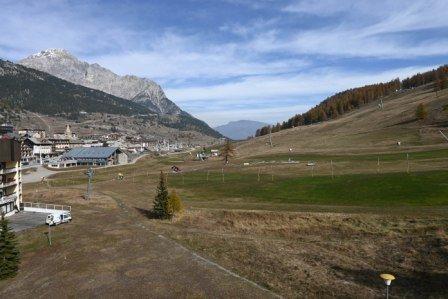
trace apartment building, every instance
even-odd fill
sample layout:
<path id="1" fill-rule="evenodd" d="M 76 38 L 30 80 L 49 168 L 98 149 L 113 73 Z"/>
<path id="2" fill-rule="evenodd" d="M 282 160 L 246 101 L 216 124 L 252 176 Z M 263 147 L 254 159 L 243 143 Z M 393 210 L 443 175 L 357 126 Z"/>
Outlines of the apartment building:
<path id="1" fill-rule="evenodd" d="M 11 215 L 19 210 L 22 199 L 22 178 L 20 162 L 21 160 L 21 150 L 19 141 L 15 138 L 6 135 L 0 136 L 0 212 L 5 214 L 7 216 Z"/>

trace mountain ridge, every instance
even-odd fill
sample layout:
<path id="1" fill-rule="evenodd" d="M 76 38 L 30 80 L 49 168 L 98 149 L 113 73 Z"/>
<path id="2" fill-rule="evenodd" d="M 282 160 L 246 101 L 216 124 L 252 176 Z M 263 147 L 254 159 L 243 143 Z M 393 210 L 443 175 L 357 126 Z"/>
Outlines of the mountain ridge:
<path id="1" fill-rule="evenodd" d="M 246 137 L 255 136 L 256 130 L 264 126 L 269 125 L 266 123 L 257 121 L 249 120 L 240 120 L 236 121 L 231 121 L 226 124 L 214 127 L 218 132 L 227 137 L 234 140 L 240 140 L 248 138 Z"/>
<path id="2" fill-rule="evenodd" d="M 132 115 L 142 114 L 151 115 L 150 110 L 138 104 L 103 92 L 98 90 L 94 90 L 83 86 L 74 84 L 46 73 L 11 62 L 0 59 L 0 98 L 2 106 L 14 109 L 23 109 L 53 115 L 62 114 L 66 115 L 79 114 L 80 110 L 91 112 L 99 112 L 115 114 Z"/>
<path id="3" fill-rule="evenodd" d="M 44 72 L 61 79 L 84 87 L 100 91 L 129 101 L 145 108 L 142 113 L 147 113 L 146 109 L 158 115 L 160 123 L 166 126 L 183 130 L 195 130 L 210 136 L 218 138 L 223 136 L 203 121 L 196 118 L 181 109 L 173 102 L 167 98 L 162 88 L 152 80 L 131 75 L 120 76 L 105 68 L 97 63 L 90 63 L 80 60 L 65 49 L 48 49 L 31 55 L 24 59 L 19 60 L 18 64 L 22 66 Z"/>
<path id="4" fill-rule="evenodd" d="M 158 84 L 151 80 L 146 78 L 142 78 L 132 75 L 127 75 L 121 76 L 102 66 L 97 63 L 90 63 L 80 60 L 65 49 L 49 49 L 33 54 L 23 59 L 18 61 L 19 64 L 45 72 L 57 77 L 82 86 L 99 90 L 121 98 L 137 102 L 147 107 L 158 114 L 165 114 L 176 115 L 181 113 L 182 111 L 177 105 L 167 98 L 162 88 Z"/>

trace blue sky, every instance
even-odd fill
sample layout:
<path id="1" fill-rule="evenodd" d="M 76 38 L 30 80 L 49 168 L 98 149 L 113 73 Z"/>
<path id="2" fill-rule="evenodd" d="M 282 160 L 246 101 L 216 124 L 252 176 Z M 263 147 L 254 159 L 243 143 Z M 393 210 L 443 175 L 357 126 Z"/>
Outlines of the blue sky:
<path id="1" fill-rule="evenodd" d="M 60 0 L 38 1 L 0 1 L 2 19 L 0 23 L 0 57 L 14 61 L 48 48 L 65 48 L 81 59 L 98 63 L 120 74 L 132 74 L 152 79 L 162 85 L 168 97 L 184 109 L 214 126 L 238 119 L 250 119 L 271 122 L 282 121 L 297 113 L 306 111 L 332 93 L 356 86 L 403 77 L 448 62 L 448 0 L 383 1 L 339 0 L 304 1 L 298 0 L 194 0 L 134 1 L 68 1 Z"/>

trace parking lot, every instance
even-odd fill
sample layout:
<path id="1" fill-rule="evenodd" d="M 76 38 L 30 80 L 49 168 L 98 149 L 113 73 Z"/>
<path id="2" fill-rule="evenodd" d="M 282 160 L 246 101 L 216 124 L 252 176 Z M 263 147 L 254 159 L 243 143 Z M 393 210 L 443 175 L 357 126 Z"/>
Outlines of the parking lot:
<path id="1" fill-rule="evenodd" d="M 9 217 L 8 218 L 11 227 L 14 232 L 18 232 L 24 230 L 36 227 L 41 225 L 45 225 L 45 221 L 47 214 L 47 213 L 26 212 L 22 211 L 22 212 L 17 213 Z"/>

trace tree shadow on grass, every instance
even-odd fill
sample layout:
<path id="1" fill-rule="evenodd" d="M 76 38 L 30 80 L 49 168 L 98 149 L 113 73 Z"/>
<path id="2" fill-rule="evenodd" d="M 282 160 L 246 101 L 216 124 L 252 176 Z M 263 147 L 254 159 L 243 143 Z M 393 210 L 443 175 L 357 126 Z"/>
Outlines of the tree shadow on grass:
<path id="1" fill-rule="evenodd" d="M 447 296 L 448 284 L 448 271 L 443 273 L 418 271 L 408 272 L 405 273 L 391 269 L 389 272 L 396 277 L 391 286 L 392 295 L 403 297 L 409 296 L 413 298 L 442 297 Z M 388 273 L 388 271 L 382 272 L 379 272 L 372 269 L 348 269 L 337 266 L 333 266 L 332 269 L 347 277 L 359 284 L 373 289 L 377 289 L 380 291 L 385 285 L 379 276 L 382 273 Z"/>
<path id="2" fill-rule="evenodd" d="M 149 219 L 160 219 L 160 217 L 154 214 L 154 212 L 152 210 L 139 208 L 138 207 L 134 207 L 140 214 L 148 218 Z"/>

